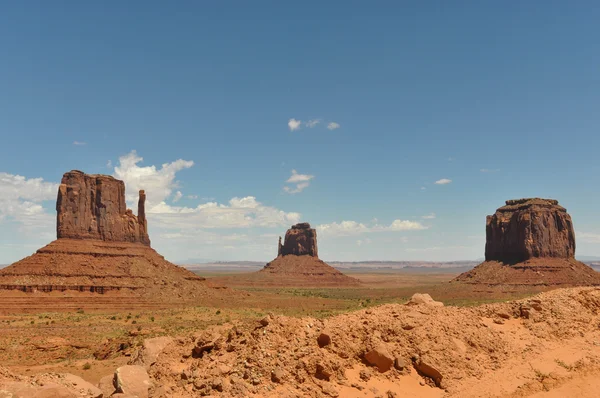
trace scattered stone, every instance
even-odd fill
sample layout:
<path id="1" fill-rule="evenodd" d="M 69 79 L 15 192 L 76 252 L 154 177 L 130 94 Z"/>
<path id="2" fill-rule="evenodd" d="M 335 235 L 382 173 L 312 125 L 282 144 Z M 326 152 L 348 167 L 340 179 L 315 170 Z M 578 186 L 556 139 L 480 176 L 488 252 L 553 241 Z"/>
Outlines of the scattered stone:
<path id="1" fill-rule="evenodd" d="M 393 366 L 394 360 L 392 356 L 384 345 L 380 345 L 365 354 L 365 360 L 370 364 L 377 367 L 380 372 L 383 373 L 387 371 Z"/>
<path id="2" fill-rule="evenodd" d="M 501 318 L 506 319 L 510 319 L 511 317 L 511 315 L 506 312 L 502 311 L 499 311 L 495 314 Z"/>
<path id="3" fill-rule="evenodd" d="M 317 342 L 320 348 L 322 348 L 330 344 L 331 344 L 331 337 L 329 332 L 324 331 L 322 332 L 321 332 L 317 339 Z"/>
<path id="4" fill-rule="evenodd" d="M 114 386 L 114 374 L 110 374 L 101 378 L 97 386 L 102 392 L 105 398 L 106 397 L 110 397 L 115 391 L 116 390 Z"/>
<path id="5" fill-rule="evenodd" d="M 282 383 L 285 377 L 285 373 L 280 369 L 275 369 L 271 374 L 271 378 L 272 382 L 278 383 Z"/>
<path id="6" fill-rule="evenodd" d="M 442 375 L 436 368 L 429 364 L 424 362 L 421 357 L 418 360 L 414 362 L 415 369 L 421 374 L 432 379 L 437 387 L 440 387 L 443 377 Z"/>
<path id="7" fill-rule="evenodd" d="M 103 391 L 99 388 L 81 378 L 81 377 L 71 374 L 64 374 L 63 377 L 64 381 L 80 394 L 81 396 L 93 398 L 103 398 Z"/>
<path id="8" fill-rule="evenodd" d="M 400 371 L 402 371 L 407 368 L 407 366 L 406 362 L 403 358 L 399 357 L 396 357 L 394 360 L 394 368 Z"/>
<path id="9" fill-rule="evenodd" d="M 495 317 L 493 320 L 494 323 L 501 325 L 505 323 L 505 320 L 504 319 L 499 317 Z"/>
<path id="10" fill-rule="evenodd" d="M 158 357 L 163 350 L 173 341 L 173 337 L 163 336 L 144 340 L 142 348 L 134 354 L 134 359 L 129 364 L 144 366 L 148 369 L 149 367 L 157 361 Z"/>
<path id="11" fill-rule="evenodd" d="M 270 316 L 268 315 L 267 315 L 258 322 L 264 327 L 268 326 L 271 320 Z"/>
<path id="12" fill-rule="evenodd" d="M 127 394 L 136 395 L 140 398 L 148 398 L 148 391 L 150 387 L 150 379 L 144 367 L 136 365 L 126 365 L 117 369 L 115 373 L 114 380 L 117 393 L 118 392 Z"/>
<path id="13" fill-rule="evenodd" d="M 361 369 L 360 373 L 359 371 L 359 376 L 361 380 L 365 381 L 369 381 L 372 375 L 369 369 Z"/>

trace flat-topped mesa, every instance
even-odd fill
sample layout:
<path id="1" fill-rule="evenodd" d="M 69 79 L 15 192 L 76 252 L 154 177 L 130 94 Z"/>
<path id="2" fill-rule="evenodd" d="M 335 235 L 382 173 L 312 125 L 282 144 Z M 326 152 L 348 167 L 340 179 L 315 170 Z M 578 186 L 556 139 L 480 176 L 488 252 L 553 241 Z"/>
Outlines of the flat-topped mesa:
<path id="1" fill-rule="evenodd" d="M 278 254 L 283 256 L 288 255 L 307 255 L 315 257 L 318 257 L 317 235 L 316 230 L 311 228 L 309 223 L 298 223 L 300 224 L 293 225 L 286 233 L 283 245 L 280 244 Z"/>
<path id="2" fill-rule="evenodd" d="M 557 200 L 536 198 L 526 198 L 528 199 L 508 200 L 505 206 L 499 208 L 494 215 L 487 216 L 486 223 L 486 240 L 485 255 L 486 261 L 497 261 L 514 264 L 534 258 L 556 258 L 573 259 L 575 255 L 575 238 L 572 220 L 566 209 L 559 205 Z"/>
<path id="3" fill-rule="evenodd" d="M 124 242 L 141 243 L 150 247 L 150 241 L 147 230 L 147 222 L 145 216 L 145 202 L 146 196 L 143 190 L 139 191 L 138 216 L 134 215 L 132 211 L 126 208 L 124 182 L 107 175 L 89 175 L 77 170 L 73 170 L 64 174 L 59 188 L 56 207 L 57 213 L 57 238 L 88 239 L 118 242 Z"/>

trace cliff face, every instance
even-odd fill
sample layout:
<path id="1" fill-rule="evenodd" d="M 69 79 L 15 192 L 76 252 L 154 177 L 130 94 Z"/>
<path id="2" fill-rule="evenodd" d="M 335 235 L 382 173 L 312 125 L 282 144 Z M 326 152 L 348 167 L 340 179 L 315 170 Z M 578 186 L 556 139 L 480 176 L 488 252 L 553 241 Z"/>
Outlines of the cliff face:
<path id="1" fill-rule="evenodd" d="M 506 205 L 498 209 L 495 214 L 487 217 L 486 224 L 486 244 L 485 253 L 486 261 L 498 261 L 506 263 L 516 263 L 535 258 L 556 258 L 573 259 L 575 254 L 575 238 L 573 226 L 571 219 L 565 208 L 561 207 L 556 200 L 533 198 L 533 199 L 506 200 Z"/>
<path id="2" fill-rule="evenodd" d="M 140 243 L 150 246 L 150 241 L 147 230 L 147 222 L 145 216 L 145 191 L 139 191 L 138 216 L 134 215 L 131 210 L 126 208 L 124 182 L 107 175 L 88 175 L 80 171 L 74 170 L 64 174 L 59 188 L 56 207 L 57 213 L 57 238 L 84 239 L 91 239 L 107 241 Z"/>
<path id="3" fill-rule="evenodd" d="M 284 242 L 278 251 L 280 255 L 309 255 L 314 257 L 318 257 L 317 237 L 316 230 L 311 228 L 309 223 L 298 223 L 300 224 L 293 225 L 286 233 Z"/>

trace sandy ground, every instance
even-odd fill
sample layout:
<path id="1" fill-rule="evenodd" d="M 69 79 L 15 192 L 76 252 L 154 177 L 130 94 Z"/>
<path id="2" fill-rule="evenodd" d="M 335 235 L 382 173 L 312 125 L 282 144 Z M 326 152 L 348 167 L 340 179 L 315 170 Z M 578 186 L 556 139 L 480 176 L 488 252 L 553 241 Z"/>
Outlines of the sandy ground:
<path id="1" fill-rule="evenodd" d="M 363 281 L 361 287 L 342 289 L 285 288 L 261 287 L 241 290 L 248 299 L 211 302 L 204 306 L 171 307 L 167 308 L 114 295 L 94 296 L 79 294 L 54 293 L 33 295 L 0 293 L 0 363 L 15 374 L 24 375 L 52 372 L 76 374 L 93 383 L 130 361 L 145 339 L 157 336 L 188 336 L 216 328 L 227 329 L 238 325 L 251 325 L 269 313 L 276 317 L 283 315 L 291 320 L 312 317 L 314 323 L 324 322 L 355 331 L 358 346 L 372 343 L 362 322 L 380 313 L 381 319 L 372 326 L 385 336 L 385 326 L 394 324 L 386 305 L 395 306 L 405 302 L 414 292 L 430 292 L 433 298 L 458 307 L 444 307 L 444 311 L 459 310 L 456 320 L 443 311 L 448 326 L 424 326 L 419 333 L 408 340 L 399 340 L 393 351 L 410 362 L 409 348 L 435 351 L 447 345 L 443 337 L 464 329 L 464 333 L 476 333 L 479 340 L 464 338 L 453 350 L 475 351 L 470 360 L 448 354 L 455 365 L 477 363 L 476 371 L 447 379 L 453 382 L 441 389 L 411 367 L 403 372 L 381 374 L 373 371 L 367 380 L 360 373 L 370 366 L 355 358 L 344 364 L 345 381 L 322 388 L 317 382 L 305 391 L 286 384 L 279 386 L 264 378 L 255 390 L 248 390 L 248 396 L 431 397 L 596 397 L 600 386 L 600 320 L 593 311 L 600 311 L 600 299 L 584 308 L 588 313 L 568 310 L 570 296 L 564 294 L 548 299 L 550 304 L 541 312 L 547 317 L 536 320 L 526 319 L 511 313 L 511 318 L 500 324 L 487 307 L 497 305 L 512 307 L 508 304 L 486 304 L 481 307 L 475 305 L 525 297 L 538 292 L 515 289 L 467 288 L 461 290 L 447 283 L 455 274 L 412 275 L 372 273 L 351 275 Z M 506 352 L 490 352 L 483 342 L 495 340 L 505 342 Z M 190 396 L 175 388 L 168 397 Z M 296 333 L 297 327 L 292 327 L 283 334 Z M 398 336 L 410 337 L 400 327 Z M 466 319 L 462 311 L 473 311 Z"/>

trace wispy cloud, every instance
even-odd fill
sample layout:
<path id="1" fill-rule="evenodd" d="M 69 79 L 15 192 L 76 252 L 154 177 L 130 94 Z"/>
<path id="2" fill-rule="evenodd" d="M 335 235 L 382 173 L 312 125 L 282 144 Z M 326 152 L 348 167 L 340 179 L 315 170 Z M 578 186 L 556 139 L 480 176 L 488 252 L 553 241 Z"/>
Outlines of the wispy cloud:
<path id="1" fill-rule="evenodd" d="M 588 243 L 600 243 L 600 233 L 593 233 L 583 232 L 577 231 L 576 234 L 577 239 L 580 241 Z"/>
<path id="2" fill-rule="evenodd" d="M 335 222 L 327 224 L 322 224 L 317 226 L 317 230 L 325 235 L 342 236 L 348 236 L 366 233 L 381 232 L 394 232 L 405 231 L 424 230 L 430 228 L 418 222 L 407 220 L 395 219 L 390 225 L 370 224 L 366 224 L 353 221 L 347 221 Z"/>
<path id="3" fill-rule="evenodd" d="M 436 214 L 432 212 L 433 213 L 431 213 L 427 215 L 422 216 L 422 219 L 434 219 L 436 218 Z"/>
<path id="4" fill-rule="evenodd" d="M 106 166 L 106 167 L 110 169 L 111 167 L 112 169 L 112 161 L 110 160 L 108 160 Z"/>
<path id="5" fill-rule="evenodd" d="M 314 175 L 299 174 L 295 169 L 291 171 L 291 175 L 286 181 L 286 183 L 291 184 L 295 184 L 295 187 L 288 186 L 284 186 L 283 190 L 287 193 L 292 194 L 301 192 L 310 185 L 310 180 L 314 179 Z"/>
<path id="6" fill-rule="evenodd" d="M 440 185 L 444 185 L 449 184 L 453 181 L 450 179 L 442 178 L 444 179 L 442 179 L 435 181 L 435 184 Z"/>
<path id="7" fill-rule="evenodd" d="M 291 131 L 295 131 L 299 129 L 300 129 L 302 123 L 301 120 L 296 120 L 295 118 L 291 118 L 288 122 L 288 127 L 290 130 Z"/>
<path id="8" fill-rule="evenodd" d="M 491 169 L 483 168 L 479 170 L 481 171 L 479 172 L 484 173 L 493 173 L 498 172 L 501 170 L 499 169 Z"/>
<path id="9" fill-rule="evenodd" d="M 339 124 L 335 122 L 332 122 L 328 123 L 327 127 L 329 130 L 333 130 L 337 129 L 341 127 L 340 124 Z"/>
<path id="10" fill-rule="evenodd" d="M 183 196 L 182 192 L 181 191 L 177 191 L 174 195 L 173 200 L 174 203 L 178 202 Z"/>
<path id="11" fill-rule="evenodd" d="M 84 146 L 88 144 L 86 142 L 78 141 L 73 141 L 73 145 L 78 146 Z"/>
<path id="12" fill-rule="evenodd" d="M 313 128 L 318 125 L 321 121 L 320 119 L 312 119 L 305 123 L 305 125 L 309 128 Z"/>

